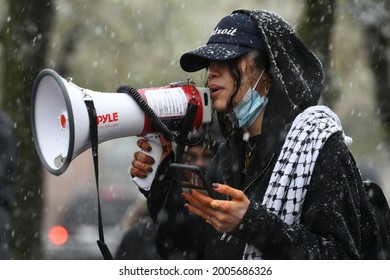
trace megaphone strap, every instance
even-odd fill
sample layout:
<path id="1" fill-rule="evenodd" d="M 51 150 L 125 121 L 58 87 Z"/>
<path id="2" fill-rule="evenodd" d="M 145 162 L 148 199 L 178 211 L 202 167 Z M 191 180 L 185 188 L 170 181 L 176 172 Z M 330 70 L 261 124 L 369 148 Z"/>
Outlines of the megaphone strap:
<path id="1" fill-rule="evenodd" d="M 101 210 L 99 190 L 99 180 L 98 157 L 98 132 L 97 117 L 96 110 L 94 105 L 93 100 L 85 100 L 86 105 L 88 113 L 90 125 L 90 136 L 92 153 L 94 165 L 95 177 L 97 190 L 98 210 L 98 223 L 99 239 L 97 242 L 99 248 L 105 260 L 112 260 L 113 258 L 111 253 L 108 247 L 105 243 L 104 238 L 103 224 Z"/>

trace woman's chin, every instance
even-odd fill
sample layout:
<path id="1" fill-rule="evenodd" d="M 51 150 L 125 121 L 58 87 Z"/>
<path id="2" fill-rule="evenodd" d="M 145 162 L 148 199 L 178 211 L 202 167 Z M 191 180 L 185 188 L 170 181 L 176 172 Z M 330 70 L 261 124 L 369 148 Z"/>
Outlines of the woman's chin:
<path id="1" fill-rule="evenodd" d="M 219 113 L 223 113 L 227 111 L 227 107 L 226 102 L 216 101 L 213 102 L 213 107 L 215 111 Z"/>
<path id="2" fill-rule="evenodd" d="M 216 112 L 219 113 L 223 113 L 227 112 L 226 108 L 213 107 Z"/>

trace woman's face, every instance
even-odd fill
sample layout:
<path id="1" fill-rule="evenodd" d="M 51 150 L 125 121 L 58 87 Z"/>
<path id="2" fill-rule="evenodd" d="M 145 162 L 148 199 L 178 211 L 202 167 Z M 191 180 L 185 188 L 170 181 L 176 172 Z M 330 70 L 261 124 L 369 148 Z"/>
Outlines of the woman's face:
<path id="1" fill-rule="evenodd" d="M 208 86 L 211 92 L 211 98 L 213 102 L 213 106 L 217 112 L 228 112 L 228 101 L 234 89 L 234 81 L 229 71 L 229 63 L 222 61 L 212 61 L 209 66 L 207 70 L 207 78 Z M 251 85 L 251 79 L 247 78 L 251 76 L 251 67 L 248 67 L 248 61 L 245 57 L 240 60 L 240 67 L 242 78 L 238 91 L 233 100 L 233 106 L 235 106 L 240 102 Z"/>

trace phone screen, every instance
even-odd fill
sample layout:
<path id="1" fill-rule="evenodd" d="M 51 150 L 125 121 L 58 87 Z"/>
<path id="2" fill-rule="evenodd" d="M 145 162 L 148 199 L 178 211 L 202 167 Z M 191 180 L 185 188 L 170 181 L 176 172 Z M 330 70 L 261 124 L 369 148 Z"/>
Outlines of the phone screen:
<path id="1" fill-rule="evenodd" d="M 183 190 L 188 192 L 189 189 L 195 189 L 199 191 L 208 196 L 212 196 L 212 192 L 211 187 L 209 183 L 205 177 L 203 172 L 200 167 L 193 165 L 174 163 L 170 164 L 170 169 L 174 177 L 176 182 Z"/>

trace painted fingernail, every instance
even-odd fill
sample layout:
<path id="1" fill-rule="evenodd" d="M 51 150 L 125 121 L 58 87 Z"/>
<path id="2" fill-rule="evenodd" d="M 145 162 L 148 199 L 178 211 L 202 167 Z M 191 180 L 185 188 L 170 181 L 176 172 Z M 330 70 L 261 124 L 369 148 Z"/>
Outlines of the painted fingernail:
<path id="1" fill-rule="evenodd" d="M 150 157 L 149 158 L 145 158 L 145 162 L 149 164 L 153 165 L 155 162 L 154 158 Z"/>
<path id="2" fill-rule="evenodd" d="M 219 186 L 219 184 L 217 183 L 213 183 L 212 186 L 212 188 L 217 189 Z"/>

